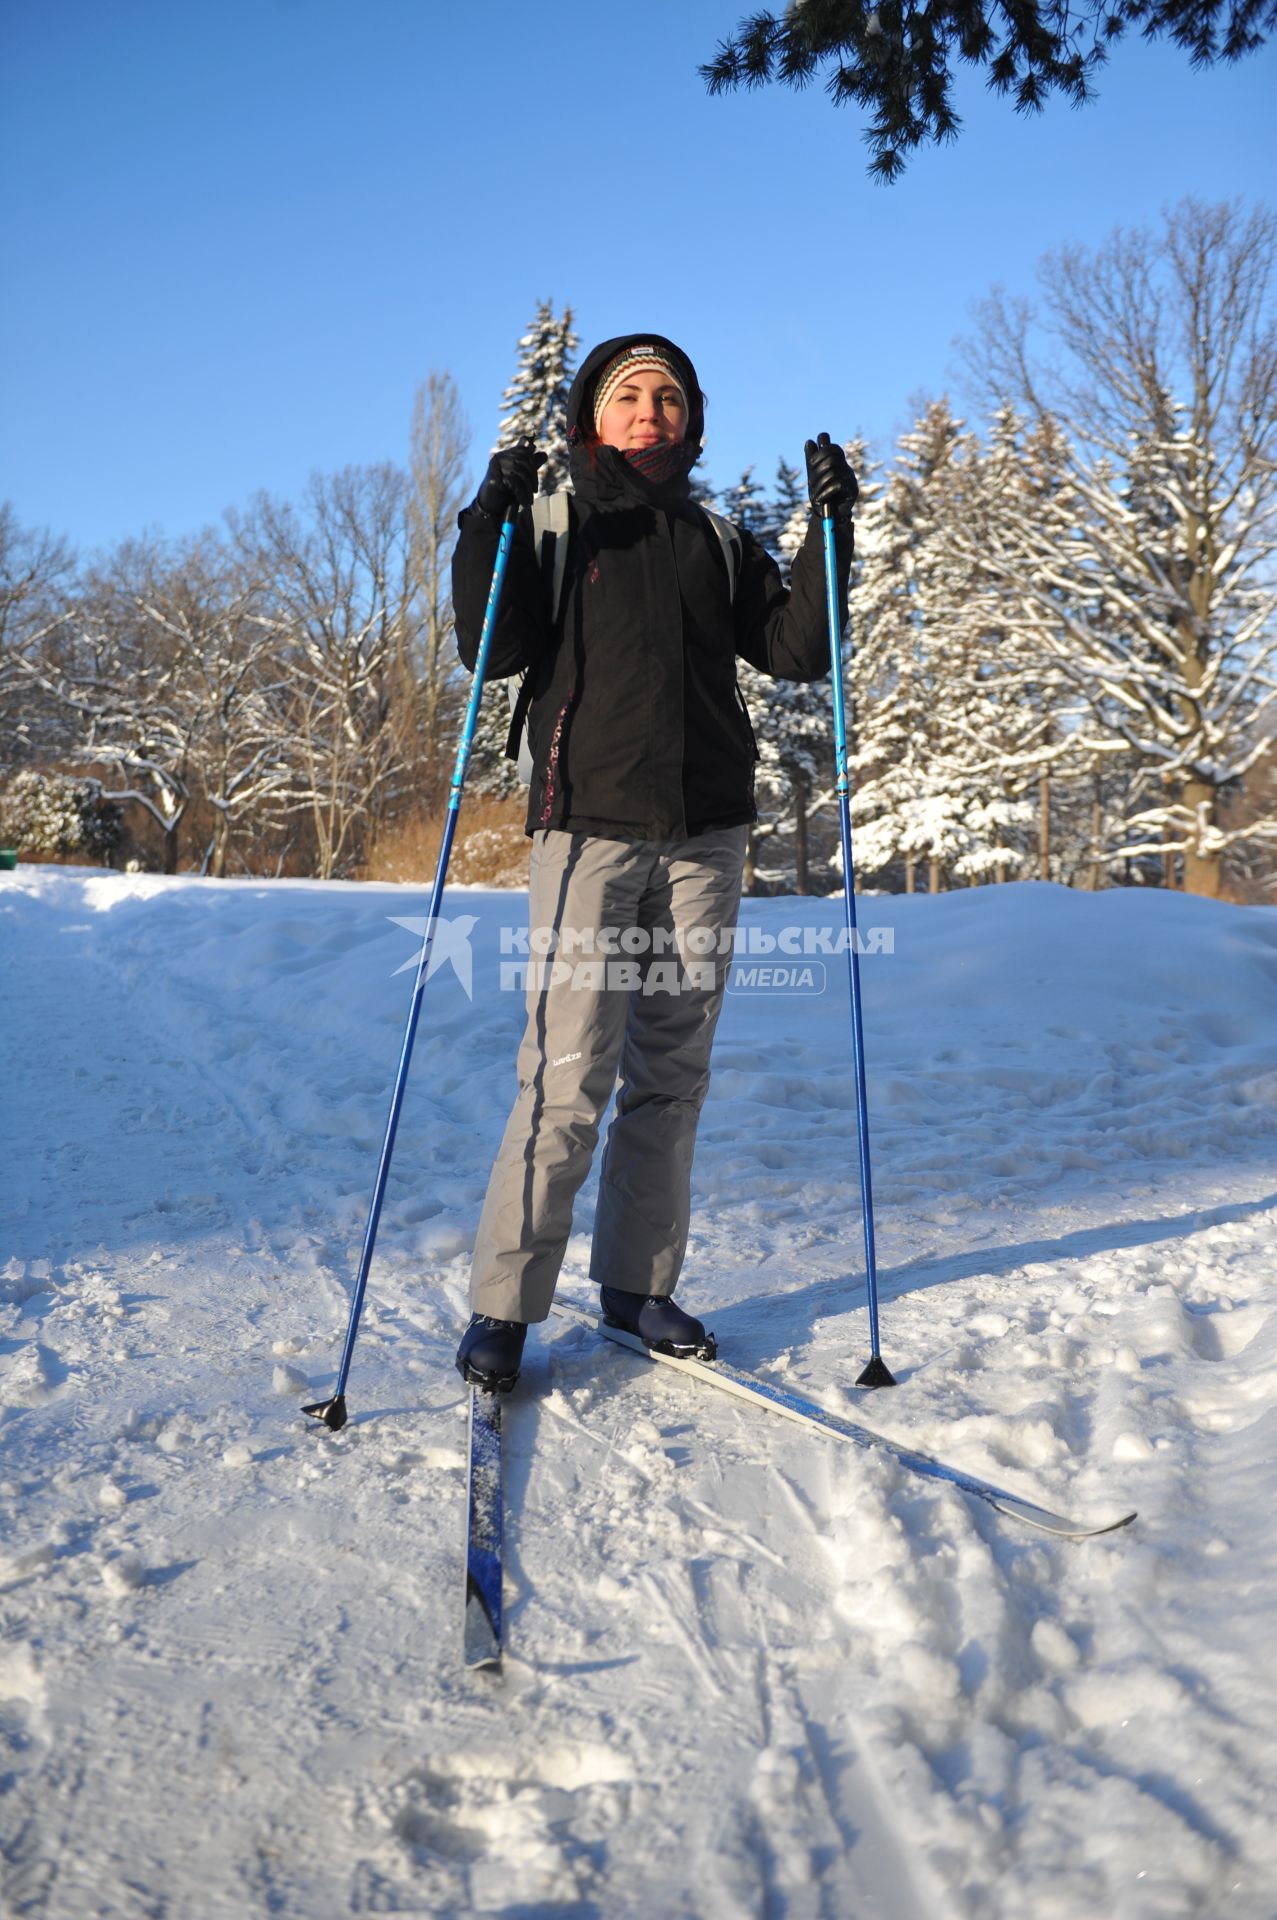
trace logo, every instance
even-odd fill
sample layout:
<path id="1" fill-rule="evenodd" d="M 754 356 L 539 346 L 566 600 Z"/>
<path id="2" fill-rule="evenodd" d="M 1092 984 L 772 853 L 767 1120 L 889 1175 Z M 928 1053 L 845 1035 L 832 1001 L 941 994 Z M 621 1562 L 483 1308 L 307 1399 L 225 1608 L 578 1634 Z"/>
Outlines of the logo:
<path id="1" fill-rule="evenodd" d="M 477 924 L 477 916 L 463 915 L 450 919 L 440 916 L 435 921 L 426 976 L 429 981 L 442 966 L 450 964 L 468 1000 L 473 1000 L 473 952 L 469 937 Z M 419 968 L 429 920 L 425 916 L 399 918 L 391 916 L 392 923 L 413 935 L 420 944 L 416 953 L 394 970 L 396 975 Z"/>
<path id="2" fill-rule="evenodd" d="M 622 991 L 644 995 L 713 991 L 723 975 L 730 993 L 824 994 L 830 982 L 829 957 L 849 953 L 854 939 L 844 926 L 734 926 L 690 927 L 501 927 L 498 931 L 500 992 L 528 993 L 567 986 L 591 992 Z M 474 954 L 471 938 L 479 917 L 463 915 L 435 920 L 426 979 L 450 965 L 468 1000 L 474 1000 Z M 894 927 L 877 926 L 855 932 L 854 947 L 859 955 L 894 954 Z M 418 943 L 417 951 L 394 970 L 396 974 L 419 969 L 428 916 L 390 917 L 392 924 L 410 933 Z"/>
<path id="3" fill-rule="evenodd" d="M 793 964 L 756 964 L 734 963 L 728 974 L 728 990 L 739 994 L 757 992 L 824 993 L 827 977 L 824 962 L 816 961 Z"/>

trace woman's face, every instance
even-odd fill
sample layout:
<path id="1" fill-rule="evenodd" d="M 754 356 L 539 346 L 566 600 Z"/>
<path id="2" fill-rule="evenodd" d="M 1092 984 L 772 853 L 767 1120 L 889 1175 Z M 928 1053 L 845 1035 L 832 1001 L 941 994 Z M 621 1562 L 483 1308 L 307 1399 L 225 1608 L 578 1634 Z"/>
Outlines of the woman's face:
<path id="1" fill-rule="evenodd" d="M 599 438 L 603 443 L 623 451 L 682 441 L 687 431 L 688 409 L 679 388 L 657 369 L 640 369 L 622 383 L 608 401 L 598 423 Z"/>

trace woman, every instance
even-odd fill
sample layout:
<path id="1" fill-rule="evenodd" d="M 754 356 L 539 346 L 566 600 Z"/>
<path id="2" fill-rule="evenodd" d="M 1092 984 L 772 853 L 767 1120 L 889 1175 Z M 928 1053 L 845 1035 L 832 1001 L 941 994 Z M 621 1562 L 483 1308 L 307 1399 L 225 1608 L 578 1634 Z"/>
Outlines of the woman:
<path id="1" fill-rule="evenodd" d="M 488 1186 L 471 1267 L 471 1318 L 456 1359 L 466 1380 L 504 1391 L 517 1379 L 528 1324 L 547 1317 L 572 1222 L 573 1200 L 590 1167 L 604 1109 L 618 1090 L 601 1172 L 591 1263 L 605 1317 L 662 1351 L 713 1357 L 713 1336 L 672 1300 L 688 1237 L 692 1156 L 738 909 L 757 751 L 734 668 L 737 654 L 772 677 L 816 681 L 830 670 L 820 508 L 834 510 L 841 604 L 846 600 L 856 482 L 840 447 L 807 442 L 808 488 L 815 513 L 786 589 L 773 559 L 742 529 L 734 571 L 713 522 L 691 498 L 689 474 L 700 452 L 705 401 L 689 356 L 661 334 L 639 333 L 606 341 L 586 358 L 569 393 L 567 416 L 572 488 L 566 568 L 557 608 L 534 542 L 529 510 L 544 455 L 528 447 L 494 454 L 474 504 L 462 514 L 452 573 L 458 651 L 473 671 L 502 520 L 512 502 L 522 511 L 486 665 L 489 678 L 527 671 L 532 772 L 528 816 L 532 950 L 549 961 L 529 974 L 527 1026 L 518 1057 L 519 1091 Z"/>

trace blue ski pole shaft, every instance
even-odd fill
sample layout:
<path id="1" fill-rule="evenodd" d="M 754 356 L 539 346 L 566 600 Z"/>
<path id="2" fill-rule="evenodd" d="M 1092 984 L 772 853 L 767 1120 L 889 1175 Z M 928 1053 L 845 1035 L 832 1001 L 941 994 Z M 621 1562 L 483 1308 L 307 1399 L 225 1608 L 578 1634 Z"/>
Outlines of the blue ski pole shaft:
<path id="1" fill-rule="evenodd" d="M 468 762 L 478 719 L 489 647 L 496 621 L 518 511 L 511 507 L 502 526 L 471 687 L 451 781 L 446 818 L 430 896 L 426 923 L 379 1162 L 373 1189 L 336 1386 L 331 1399 L 304 1407 L 335 1431 L 346 1422 L 344 1396 L 361 1315 L 406 1085 L 413 1047 Z"/>
<path id="2" fill-rule="evenodd" d="M 877 1278 L 861 990 L 849 795 L 848 756 L 842 676 L 842 614 L 838 602 L 837 565 L 833 516 L 827 509 L 822 516 L 827 606 L 830 642 L 836 761 L 836 786 L 841 842 L 848 952 L 858 1148 L 871 1350 L 871 1360 L 856 1384 L 869 1386 L 895 1384 L 880 1355 Z"/>

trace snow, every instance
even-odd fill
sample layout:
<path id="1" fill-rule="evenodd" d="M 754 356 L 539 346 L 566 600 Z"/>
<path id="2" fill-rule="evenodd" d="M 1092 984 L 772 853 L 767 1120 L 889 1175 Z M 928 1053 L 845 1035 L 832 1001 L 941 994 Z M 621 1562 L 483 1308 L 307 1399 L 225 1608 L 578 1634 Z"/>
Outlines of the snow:
<path id="1" fill-rule="evenodd" d="M 0 1275 L 0 1910 L 21 1916 L 183 1920 L 366 1913 L 966 1920 L 1270 1920 L 1277 1902 L 1272 1614 L 1277 1548 L 1271 1489 L 1277 1354 L 1271 1231 L 1277 1206 L 1277 913 L 1148 892 L 1073 893 L 1029 884 L 861 902 L 861 927 L 893 930 L 863 958 L 885 1356 L 902 1384 L 868 1400 L 851 1386 L 867 1352 L 843 961 L 825 960 L 824 992 L 741 992 L 725 1009 L 695 1175 L 697 1207 L 684 1290 L 733 1360 L 927 1451 L 1071 1513 L 1140 1509 L 1133 1528 L 1081 1544 L 1052 1541 L 882 1456 L 820 1439 L 552 1320 L 531 1337 L 524 1380 L 506 1408 L 508 1653 L 503 1673 L 465 1676 L 460 1661 L 465 1401 L 452 1365 L 477 1207 L 512 1092 L 519 997 L 499 990 L 502 928 L 521 925 L 522 896 L 465 889 L 474 1001 L 455 958 L 430 980 L 342 1434 L 304 1423 L 296 1403 L 331 1386 L 410 988 L 410 889 L 126 877 L 46 867 L 0 881 L 6 986 Z M 840 927 L 838 901 L 750 901 L 753 929 Z M 581 1202 L 562 1290 L 584 1301 L 592 1183 Z"/>

